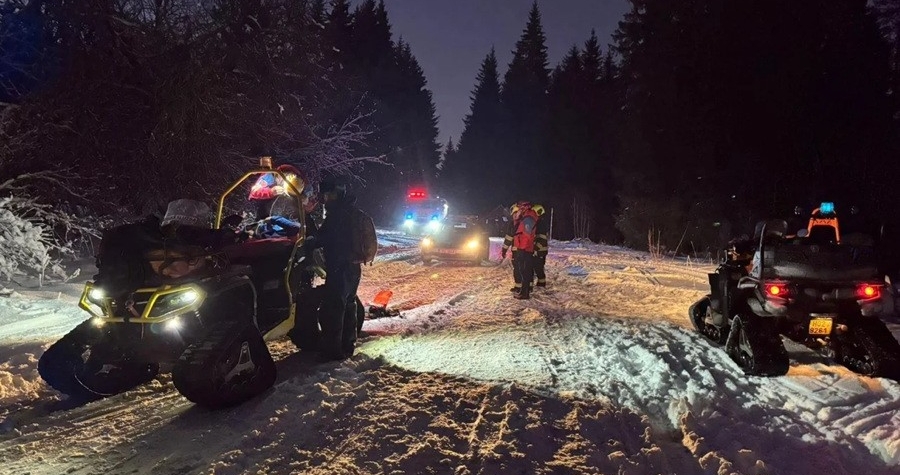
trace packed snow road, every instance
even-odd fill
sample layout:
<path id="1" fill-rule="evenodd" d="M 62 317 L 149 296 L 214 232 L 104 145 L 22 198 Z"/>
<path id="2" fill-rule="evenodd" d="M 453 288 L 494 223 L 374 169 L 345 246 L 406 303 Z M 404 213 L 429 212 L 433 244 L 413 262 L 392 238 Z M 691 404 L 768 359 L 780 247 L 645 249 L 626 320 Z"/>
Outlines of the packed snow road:
<path id="1" fill-rule="evenodd" d="M 45 345 L 82 319 L 67 293 L 0 296 L 0 473 L 58 474 L 145 473 L 345 473 L 712 474 L 886 474 L 900 471 L 900 384 L 856 375 L 790 343 L 792 366 L 786 377 L 749 378 L 718 348 L 695 335 L 688 326 L 687 307 L 703 293 L 708 266 L 648 259 L 646 254 L 591 244 L 555 243 L 547 266 L 551 289 L 535 291 L 531 302 L 512 300 L 509 265 L 473 267 L 439 264 L 425 267 L 415 259 L 414 240 L 382 232 L 383 260 L 365 269 L 360 294 L 365 302 L 381 289 L 391 289 L 401 316 L 367 321 L 358 356 L 339 364 L 316 365 L 285 341 L 269 345 L 279 364 L 276 388 L 240 407 L 216 413 L 195 407 L 176 393 L 167 375 L 125 394 L 73 408 L 40 381 L 34 365 Z"/>

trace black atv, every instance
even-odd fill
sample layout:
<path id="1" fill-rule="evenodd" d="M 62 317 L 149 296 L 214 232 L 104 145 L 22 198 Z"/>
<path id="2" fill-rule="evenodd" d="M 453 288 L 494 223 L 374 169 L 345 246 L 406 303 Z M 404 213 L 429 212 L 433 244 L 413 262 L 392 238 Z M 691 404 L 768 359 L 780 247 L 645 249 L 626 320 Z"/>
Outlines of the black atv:
<path id="1" fill-rule="evenodd" d="M 154 220 L 117 227 L 105 233 L 97 260 L 98 274 L 85 287 L 79 305 L 92 316 L 50 347 L 41 357 L 38 367 L 41 377 L 54 388 L 75 398 L 90 400 L 119 393 L 153 379 L 160 370 L 171 368 L 174 385 L 188 400 L 214 409 L 238 404 L 268 390 L 275 382 L 276 368 L 265 342 L 285 335 L 294 325 L 297 303 L 304 299 L 312 278 L 304 273 L 304 233 L 290 237 L 256 238 L 221 227 L 224 198 L 250 177 L 279 172 L 266 167 L 246 174 L 221 197 L 215 229 L 180 228 L 173 234 L 166 234 Z"/>
<path id="2" fill-rule="evenodd" d="M 824 355 L 860 374 L 893 378 L 900 377 L 900 345 L 878 316 L 884 311 L 883 299 L 884 275 L 879 271 L 873 240 L 862 235 L 841 237 L 833 211 L 826 213 L 815 210 L 807 228 L 794 235 L 786 235 L 787 222 L 781 220 L 758 224 L 756 235 L 747 250 L 735 245 L 715 273 L 709 274 L 711 293 L 690 307 L 689 316 L 695 329 L 712 341 L 725 346 L 725 350 L 748 375 L 783 376 L 789 369 L 789 359 L 780 335 L 819 351 Z"/>

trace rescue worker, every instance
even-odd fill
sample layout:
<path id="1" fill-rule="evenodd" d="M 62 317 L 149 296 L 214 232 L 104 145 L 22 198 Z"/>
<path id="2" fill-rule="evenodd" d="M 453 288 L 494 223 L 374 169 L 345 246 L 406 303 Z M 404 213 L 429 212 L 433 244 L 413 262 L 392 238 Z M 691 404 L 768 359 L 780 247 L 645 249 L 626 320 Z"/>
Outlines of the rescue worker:
<path id="1" fill-rule="evenodd" d="M 531 204 L 526 201 L 519 201 L 517 205 L 517 211 L 514 215 L 512 233 L 507 235 L 500 255 L 505 256 L 506 252 L 511 246 L 514 250 L 513 266 L 521 286 L 519 293 L 514 296 L 518 299 L 529 299 L 534 275 L 533 263 L 537 230 L 538 215 L 532 208 Z"/>
<path id="2" fill-rule="evenodd" d="M 353 235 L 352 214 L 355 208 L 355 200 L 347 195 L 346 186 L 327 181 L 320 184 L 320 188 L 326 213 L 326 217 L 313 243 L 313 247 L 322 247 L 327 271 L 324 287 L 324 295 L 320 312 L 320 323 L 322 330 L 320 345 L 320 358 L 325 361 L 346 359 L 353 355 L 357 334 L 357 301 L 356 297 L 361 275 L 360 263 L 354 262 L 353 251 Z"/>
<path id="3" fill-rule="evenodd" d="M 536 287 L 546 287 L 547 283 L 545 269 L 547 255 L 549 250 L 548 241 L 549 225 L 548 220 L 544 218 L 545 210 L 543 206 L 539 204 L 535 204 L 532 208 L 538 216 L 537 233 L 535 240 L 534 265 L 534 273 L 536 277 Z"/>
<path id="4" fill-rule="evenodd" d="M 511 260 L 513 264 L 513 269 L 514 285 L 510 290 L 518 294 L 521 290 L 522 285 L 520 276 L 515 267 L 516 263 L 517 249 L 513 245 L 513 237 L 515 233 L 516 225 L 516 221 L 519 211 L 519 206 L 517 202 L 510 207 L 509 212 L 511 218 L 508 224 L 503 246 L 501 252 L 501 256 L 504 260 L 508 252 L 511 250 Z"/>

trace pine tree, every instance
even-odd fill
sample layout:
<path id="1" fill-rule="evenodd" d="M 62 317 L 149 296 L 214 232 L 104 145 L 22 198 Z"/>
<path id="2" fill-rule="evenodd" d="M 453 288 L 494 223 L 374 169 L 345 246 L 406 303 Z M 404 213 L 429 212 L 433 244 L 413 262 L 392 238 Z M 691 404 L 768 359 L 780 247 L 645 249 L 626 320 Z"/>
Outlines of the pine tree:
<path id="1" fill-rule="evenodd" d="M 329 65 L 333 71 L 340 72 L 344 70 L 350 58 L 348 53 L 351 51 L 353 43 L 352 29 L 350 9 L 350 4 L 349 0 L 333 0 L 330 11 L 327 16 L 327 21 L 325 25 L 324 38 L 327 45 L 326 56 Z"/>
<path id="2" fill-rule="evenodd" d="M 444 186 L 456 194 L 449 196 L 468 212 L 479 213 L 505 202 L 506 197 L 498 184 L 502 182 L 505 174 L 499 159 L 502 150 L 501 125 L 504 117 L 500 97 L 501 93 L 497 59 L 493 47 L 481 64 L 476 80 L 476 85 L 470 96 L 471 102 L 470 110 L 464 119 L 464 130 L 459 140 L 458 151 L 445 162 L 446 171 L 442 179 Z"/>
<path id="3" fill-rule="evenodd" d="M 399 144 L 401 148 L 397 151 L 401 163 L 405 164 L 408 180 L 429 185 L 433 183 L 440 158 L 439 146 L 437 142 L 438 133 L 436 112 L 431 91 L 427 89 L 427 82 L 425 76 L 408 43 L 398 42 L 395 54 L 400 78 L 399 84 L 402 93 L 395 121 L 399 122 L 395 143 Z"/>
<path id="4" fill-rule="evenodd" d="M 629 227 L 637 242 L 644 241 L 649 226 L 659 227 L 672 246 L 685 234 L 696 245 L 716 245 L 712 223 L 732 221 L 737 229 L 752 232 L 753 216 L 781 215 L 797 204 L 808 205 L 822 199 L 866 200 L 880 199 L 890 190 L 878 186 L 877 172 L 895 168 L 884 148 L 891 135 L 887 53 L 878 37 L 874 19 L 863 0 L 843 2 L 781 2 L 774 0 L 747 2 L 632 0 L 632 10 L 621 23 L 615 39 L 622 58 L 621 73 L 626 85 L 623 122 L 629 133 L 623 143 L 620 164 L 632 166 L 618 187 L 633 194 L 622 203 L 631 213 L 640 208 L 645 223 Z M 854 184 L 871 183 L 863 188 Z"/>
<path id="5" fill-rule="evenodd" d="M 521 37 L 518 41 L 503 82 L 501 99 L 505 112 L 505 156 L 499 157 L 504 169 L 509 170 L 507 184 L 503 188 L 509 191 L 505 198 L 509 201 L 520 199 L 543 200 L 542 196 L 525 196 L 542 189 L 543 176 L 550 167 L 549 160 L 545 160 L 541 153 L 545 146 L 545 136 L 547 93 L 550 83 L 546 42 L 539 9 L 535 1 L 530 11 L 528 21 Z"/>

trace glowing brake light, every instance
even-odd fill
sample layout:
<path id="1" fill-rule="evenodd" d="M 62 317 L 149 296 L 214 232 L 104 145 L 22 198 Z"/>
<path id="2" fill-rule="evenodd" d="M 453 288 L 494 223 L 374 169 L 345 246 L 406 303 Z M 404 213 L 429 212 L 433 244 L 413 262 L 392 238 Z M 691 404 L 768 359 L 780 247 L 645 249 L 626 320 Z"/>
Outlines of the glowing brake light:
<path id="1" fill-rule="evenodd" d="M 767 296 L 780 297 L 785 297 L 788 293 L 787 289 L 784 285 L 780 284 L 775 284 L 769 283 L 771 284 L 766 284 L 765 288 Z"/>
<path id="2" fill-rule="evenodd" d="M 868 284 L 861 284 L 857 289 L 857 293 L 860 298 L 867 299 L 872 299 L 879 298 L 881 291 L 880 286 L 876 285 Z"/>

